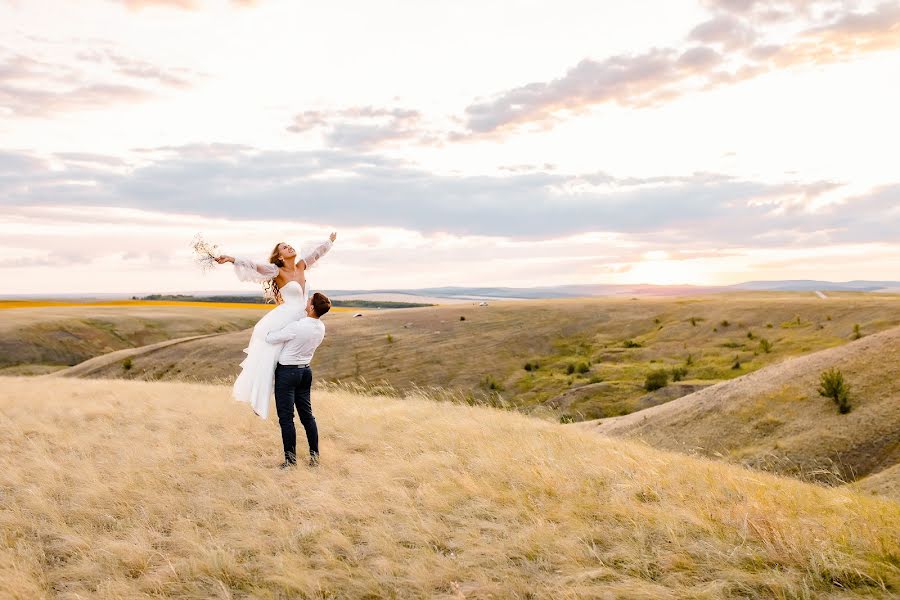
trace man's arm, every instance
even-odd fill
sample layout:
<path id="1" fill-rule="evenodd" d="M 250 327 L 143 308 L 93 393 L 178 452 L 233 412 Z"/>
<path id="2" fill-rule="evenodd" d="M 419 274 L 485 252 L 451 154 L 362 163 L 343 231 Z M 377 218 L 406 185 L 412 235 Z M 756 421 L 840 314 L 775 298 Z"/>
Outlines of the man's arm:
<path id="1" fill-rule="evenodd" d="M 296 325 L 296 321 L 279 330 L 270 332 L 266 336 L 266 342 L 273 344 L 283 343 L 295 338 L 297 334 Z"/>

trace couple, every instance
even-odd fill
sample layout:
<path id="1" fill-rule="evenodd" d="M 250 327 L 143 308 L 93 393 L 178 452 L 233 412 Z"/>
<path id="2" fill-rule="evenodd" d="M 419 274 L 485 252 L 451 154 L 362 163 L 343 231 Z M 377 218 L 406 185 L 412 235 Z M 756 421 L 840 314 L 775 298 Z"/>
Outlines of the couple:
<path id="1" fill-rule="evenodd" d="M 292 246 L 283 242 L 276 245 L 270 255 L 268 263 L 258 263 L 248 259 L 223 255 L 215 259 L 220 264 L 231 262 L 239 280 L 263 283 L 266 297 L 279 305 L 262 317 L 254 327 L 248 347 L 243 350 L 247 355 L 240 365 L 242 369 L 233 386 L 233 398 L 250 404 L 256 414 L 264 419 L 268 416 L 270 397 L 274 389 L 285 457 L 281 469 L 296 466 L 296 432 L 293 419 L 295 404 L 306 433 L 310 451 L 310 466 L 317 466 L 319 461 L 318 432 L 311 408 L 310 394 L 312 375 L 309 365 L 315 350 L 324 338 L 325 328 L 320 319 L 331 307 L 331 302 L 324 294 L 316 293 L 310 296 L 305 272 L 330 250 L 337 236 L 333 232 L 329 239 L 301 258 Z"/>

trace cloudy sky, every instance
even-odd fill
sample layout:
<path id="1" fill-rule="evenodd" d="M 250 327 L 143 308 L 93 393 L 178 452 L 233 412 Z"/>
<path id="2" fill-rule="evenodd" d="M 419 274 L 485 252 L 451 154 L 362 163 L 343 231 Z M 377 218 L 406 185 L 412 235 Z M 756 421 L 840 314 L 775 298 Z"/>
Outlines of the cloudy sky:
<path id="1" fill-rule="evenodd" d="M 583 0 L 353 0 L 313 3 L 290 0 L 0 0 L 0 294 L 251 289 L 235 280 L 229 266 L 204 275 L 191 263 L 189 243 L 198 231 L 229 253 L 264 259 L 276 241 L 308 246 L 336 229 L 339 243 L 311 277 L 317 288 L 417 287 L 443 285 L 529 286 L 574 283 L 726 284 L 755 279 L 900 279 L 900 117 L 900 2 L 792 0 Z"/>

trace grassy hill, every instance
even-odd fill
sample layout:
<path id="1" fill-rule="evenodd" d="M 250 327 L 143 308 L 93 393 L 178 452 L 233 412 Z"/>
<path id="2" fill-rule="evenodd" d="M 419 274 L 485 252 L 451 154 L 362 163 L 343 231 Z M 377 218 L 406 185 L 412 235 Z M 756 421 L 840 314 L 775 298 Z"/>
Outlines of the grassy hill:
<path id="1" fill-rule="evenodd" d="M 424 598 L 891 598 L 900 591 L 900 504 L 841 489 L 823 488 L 722 463 L 654 450 L 643 445 L 508 412 L 425 400 L 352 396 L 345 393 L 318 393 L 313 396 L 322 437 L 322 467 L 278 472 L 280 442 L 275 421 L 261 421 L 229 397 L 229 388 L 195 384 L 0 377 L 0 579 L 5 596 L 13 598 L 177 596 L 181 597 Z"/>
<path id="2" fill-rule="evenodd" d="M 893 480 L 897 478 L 896 465 L 900 464 L 900 328 L 894 328 L 838 347 L 772 365 L 740 378 L 708 388 L 666 404 L 630 415 L 582 424 L 602 434 L 639 438 L 656 447 L 719 457 L 729 461 L 824 481 L 850 481 L 894 467 Z M 840 415 L 832 401 L 817 394 L 820 372 L 833 367 L 840 368 L 851 387 L 852 412 Z M 893 489 L 888 483 L 892 476 L 885 474 L 879 487 L 878 479 L 868 482 L 874 489 Z"/>
<path id="3" fill-rule="evenodd" d="M 0 308 L 0 374 L 36 374 L 54 371 L 109 352 L 148 345 L 171 339 L 215 333 L 239 331 L 251 327 L 264 313 L 262 308 L 208 308 L 169 306 L 143 306 L 137 305 L 115 306 L 43 306 L 20 308 Z"/>
<path id="4" fill-rule="evenodd" d="M 395 311 L 366 311 L 362 319 L 346 314 L 327 315 L 328 335 L 313 365 L 317 379 L 347 382 L 384 382 L 404 392 L 416 386 L 437 386 L 475 397 L 492 397 L 531 413 L 569 421 L 625 414 L 664 402 L 791 357 L 847 343 L 853 338 L 856 324 L 864 336 L 900 324 L 900 303 L 895 295 L 838 293 L 825 300 L 803 293 L 746 293 L 684 298 L 613 298 L 492 303 L 487 307 L 457 305 Z M 105 365 L 95 364 L 80 376 L 191 380 L 225 382 L 233 380 L 250 332 L 238 332 L 135 353 L 127 371 L 120 356 Z M 669 373 L 678 368 L 686 370 L 683 380 L 651 393 L 643 389 L 648 372 L 663 369 Z"/>

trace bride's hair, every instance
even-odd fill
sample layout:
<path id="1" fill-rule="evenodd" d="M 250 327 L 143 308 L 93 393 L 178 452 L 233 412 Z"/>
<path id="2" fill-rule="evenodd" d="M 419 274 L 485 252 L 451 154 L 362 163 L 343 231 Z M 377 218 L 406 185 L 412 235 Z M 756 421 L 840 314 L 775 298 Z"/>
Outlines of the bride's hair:
<path id="1" fill-rule="evenodd" d="M 265 292 L 265 296 L 272 299 L 279 304 L 283 302 L 279 286 L 275 278 L 274 278 L 264 283 Z M 269 262 L 279 267 L 284 267 L 284 262 L 280 255 L 280 246 L 285 242 L 279 242 L 275 246 L 270 255 Z"/>

